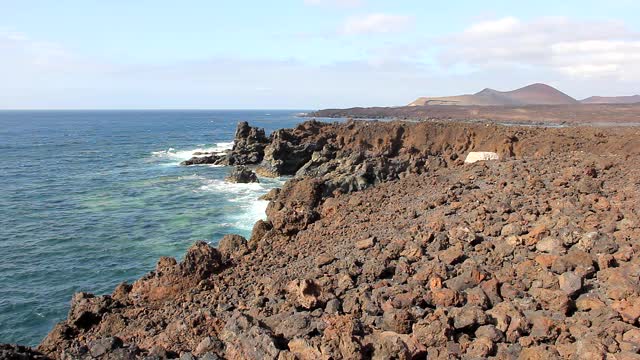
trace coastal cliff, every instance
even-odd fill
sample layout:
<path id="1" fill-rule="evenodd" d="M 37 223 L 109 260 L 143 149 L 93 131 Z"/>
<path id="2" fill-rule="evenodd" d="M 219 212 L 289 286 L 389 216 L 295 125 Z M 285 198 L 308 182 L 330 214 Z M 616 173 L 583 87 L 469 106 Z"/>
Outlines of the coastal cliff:
<path id="1" fill-rule="evenodd" d="M 233 150 L 206 161 L 229 165 L 253 166 L 261 176 L 294 176 L 280 189 L 268 194 L 267 221 L 257 221 L 249 240 L 237 235 L 224 236 L 216 249 L 203 242 L 194 243 L 182 261 L 162 257 L 153 271 L 131 284 L 120 284 L 111 295 L 75 294 L 68 317 L 56 326 L 36 349 L 54 359 L 88 358 L 277 359 L 430 359 L 497 357 L 502 359 L 595 358 L 633 359 L 640 350 L 640 257 L 639 170 L 635 165 L 640 158 L 640 135 L 636 129 L 552 128 L 512 127 L 482 124 L 349 121 L 340 125 L 309 121 L 291 129 L 281 129 L 267 137 L 262 130 L 240 123 Z M 496 152 L 500 160 L 464 164 L 465 156 L 472 151 Z"/>

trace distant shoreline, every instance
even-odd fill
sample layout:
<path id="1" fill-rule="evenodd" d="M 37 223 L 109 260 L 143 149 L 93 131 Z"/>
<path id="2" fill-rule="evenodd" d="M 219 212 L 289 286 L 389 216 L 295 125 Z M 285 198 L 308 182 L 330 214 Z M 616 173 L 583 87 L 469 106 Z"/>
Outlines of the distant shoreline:
<path id="1" fill-rule="evenodd" d="M 512 125 L 550 125 L 555 124 L 566 125 L 617 126 L 640 126 L 640 104 L 578 104 L 574 105 L 536 105 L 514 106 L 473 106 L 439 105 L 391 107 L 359 107 L 343 109 L 325 109 L 309 113 L 309 117 L 336 118 L 413 120 L 418 121 L 428 120 L 470 122 L 488 122 Z"/>

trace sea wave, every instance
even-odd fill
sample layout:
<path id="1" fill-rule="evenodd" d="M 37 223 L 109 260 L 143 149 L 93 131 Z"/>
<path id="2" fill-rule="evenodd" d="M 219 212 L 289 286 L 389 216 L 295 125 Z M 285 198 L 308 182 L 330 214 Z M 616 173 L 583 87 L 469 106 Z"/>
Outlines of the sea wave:
<path id="1" fill-rule="evenodd" d="M 219 142 L 214 144 L 215 146 L 211 147 L 207 147 L 203 145 L 192 149 L 178 150 L 172 147 L 165 150 L 154 151 L 150 154 L 155 158 L 159 158 L 182 161 L 187 160 L 193 157 L 205 156 L 209 154 L 221 154 L 233 147 L 234 142 Z"/>
<path id="2" fill-rule="evenodd" d="M 227 203 L 237 210 L 232 214 L 228 214 L 226 224 L 226 226 L 243 229 L 250 231 L 254 223 L 259 219 L 266 219 L 265 211 L 269 202 L 258 198 L 265 194 L 271 189 L 275 187 L 281 187 L 285 180 L 283 179 L 274 179 L 260 178 L 261 182 L 244 184 L 238 183 L 230 183 L 222 180 L 214 179 L 202 179 L 202 185 L 195 191 L 200 192 L 210 192 L 216 194 L 217 198 L 225 199 Z"/>
<path id="3" fill-rule="evenodd" d="M 234 194 L 238 196 L 238 198 L 234 198 L 229 201 L 236 201 L 241 202 L 245 196 L 252 196 L 256 193 L 264 193 L 271 187 L 267 187 L 261 183 L 231 183 L 217 179 L 204 179 L 204 183 L 199 189 L 199 191 L 210 191 L 224 193 Z"/>

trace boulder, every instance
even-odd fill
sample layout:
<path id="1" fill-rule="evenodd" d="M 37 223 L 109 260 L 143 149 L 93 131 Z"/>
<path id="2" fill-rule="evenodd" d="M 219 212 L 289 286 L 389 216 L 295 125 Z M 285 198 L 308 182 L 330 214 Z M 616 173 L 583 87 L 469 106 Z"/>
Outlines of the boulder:
<path id="1" fill-rule="evenodd" d="M 116 337 L 109 337 L 94 341 L 89 343 L 89 351 L 92 357 L 97 358 L 102 356 L 114 350 L 123 346 L 122 340 Z"/>
<path id="2" fill-rule="evenodd" d="M 413 319 L 411 315 L 408 311 L 399 309 L 390 309 L 385 311 L 383 315 L 383 322 L 382 326 L 383 330 L 386 330 L 401 334 L 407 334 L 411 332 Z"/>
<path id="3" fill-rule="evenodd" d="M 560 289 L 566 293 L 567 295 L 572 296 L 581 290 L 583 285 L 583 279 L 574 272 L 566 272 L 558 277 Z"/>
<path id="4" fill-rule="evenodd" d="M 277 359 L 280 351 L 276 345 L 276 341 L 272 332 L 250 316 L 237 312 L 236 311 L 226 323 L 220 335 L 220 340 L 224 343 L 225 355 L 224 357 L 231 360 L 252 359 Z"/>
<path id="5" fill-rule="evenodd" d="M 96 296 L 92 294 L 82 292 L 74 294 L 68 316 L 68 322 L 72 325 L 80 329 L 86 330 L 99 323 L 103 315 L 118 306 L 116 301 L 114 301 L 109 295 L 101 296 Z"/>
<path id="6" fill-rule="evenodd" d="M 325 319 L 326 325 L 322 335 L 320 350 L 322 354 L 322 359 L 363 359 L 362 353 L 363 349 L 361 342 L 362 328 L 362 324 L 351 315 L 344 315 L 342 316 L 330 316 Z"/>
<path id="7" fill-rule="evenodd" d="M 271 201 L 266 210 L 267 216 L 273 227 L 287 234 L 293 234 L 304 229 L 310 224 L 316 221 L 319 216 L 317 206 L 320 202 L 322 198 L 322 183 L 316 179 L 292 179 L 286 183 L 275 200 Z"/>
<path id="8" fill-rule="evenodd" d="M 180 165 L 186 166 L 197 165 L 220 165 L 224 164 L 226 157 L 224 154 L 209 154 L 211 155 L 199 156 L 195 156 L 191 158 L 180 163 Z"/>
<path id="9" fill-rule="evenodd" d="M 322 358 L 322 355 L 319 349 L 308 341 L 300 338 L 297 338 L 289 341 L 288 346 L 289 350 L 295 355 L 296 359 L 305 360 L 314 360 Z"/>
<path id="10" fill-rule="evenodd" d="M 179 263 L 173 258 L 165 257 L 160 258 L 155 271 L 150 273 L 133 283 L 129 296 L 134 302 L 157 301 L 165 301 L 174 299 L 184 294 L 185 290 L 193 288 L 202 281 L 223 268 L 222 256 L 218 250 L 210 246 L 203 241 L 198 241 L 188 249 L 183 261 Z"/>
<path id="11" fill-rule="evenodd" d="M 225 179 L 226 181 L 234 183 L 258 183 L 259 181 L 255 172 L 244 166 L 236 166 L 229 174 Z"/>
<path id="12" fill-rule="evenodd" d="M 312 280 L 302 279 L 304 280 L 295 280 L 289 283 L 287 287 L 291 300 L 295 305 L 305 309 L 312 309 L 318 306 L 322 290 L 319 284 Z"/>
<path id="13" fill-rule="evenodd" d="M 376 240 L 375 237 L 370 237 L 366 239 L 364 239 L 359 241 L 355 244 L 357 249 L 362 250 L 368 249 L 374 245 Z"/>
<path id="14" fill-rule="evenodd" d="M 218 245 L 218 249 L 223 256 L 227 258 L 231 258 L 240 255 L 244 254 L 248 250 L 247 241 L 244 237 L 239 235 L 233 234 L 227 234 L 220 240 Z"/>

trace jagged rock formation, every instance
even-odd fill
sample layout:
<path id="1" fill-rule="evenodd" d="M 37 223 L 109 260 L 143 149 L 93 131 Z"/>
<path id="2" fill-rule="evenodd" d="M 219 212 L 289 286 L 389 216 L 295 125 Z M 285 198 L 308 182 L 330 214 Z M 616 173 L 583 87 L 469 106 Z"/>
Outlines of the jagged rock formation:
<path id="1" fill-rule="evenodd" d="M 237 126 L 233 148 L 225 154 L 213 154 L 202 156 L 195 156 L 188 160 L 182 162 L 181 165 L 187 166 L 192 165 L 212 164 L 217 165 L 248 165 L 257 164 L 261 162 L 264 156 L 264 149 L 269 142 L 269 140 L 265 135 L 264 129 L 249 126 L 248 122 L 239 122 Z"/>
<path id="2" fill-rule="evenodd" d="M 265 135 L 264 129 L 249 126 L 247 122 L 240 122 L 237 127 L 233 149 L 226 159 L 226 164 L 231 165 L 244 165 L 257 164 L 261 162 L 264 156 L 264 149 L 269 142 L 269 140 Z"/>
<path id="3" fill-rule="evenodd" d="M 187 160 L 181 162 L 180 165 L 186 166 L 199 165 L 224 165 L 225 160 L 226 156 L 222 154 L 209 154 L 203 156 L 201 155 L 197 155 Z"/>
<path id="4" fill-rule="evenodd" d="M 261 166 L 270 174 L 296 174 L 282 189 L 269 195 L 268 220 L 256 222 L 250 239 L 227 235 L 216 249 L 198 242 L 181 262 L 162 257 L 156 270 L 131 285 L 122 284 L 109 296 L 75 295 L 68 319 L 56 326 L 38 349 L 52 358 L 132 358 L 139 357 L 199 359 L 434 359 L 495 357 L 500 359 L 589 358 L 636 359 L 640 350 L 640 256 L 639 170 L 631 165 L 640 158 L 640 138 L 635 130 L 577 128 L 555 129 L 507 127 L 463 124 L 350 122 L 343 124 L 306 123 L 271 137 Z M 477 149 L 499 153 L 501 160 L 463 165 L 466 154 Z"/>
<path id="5" fill-rule="evenodd" d="M 255 183 L 259 182 L 256 174 L 251 170 L 245 166 L 236 166 L 229 174 L 225 179 L 226 181 L 236 183 Z"/>

